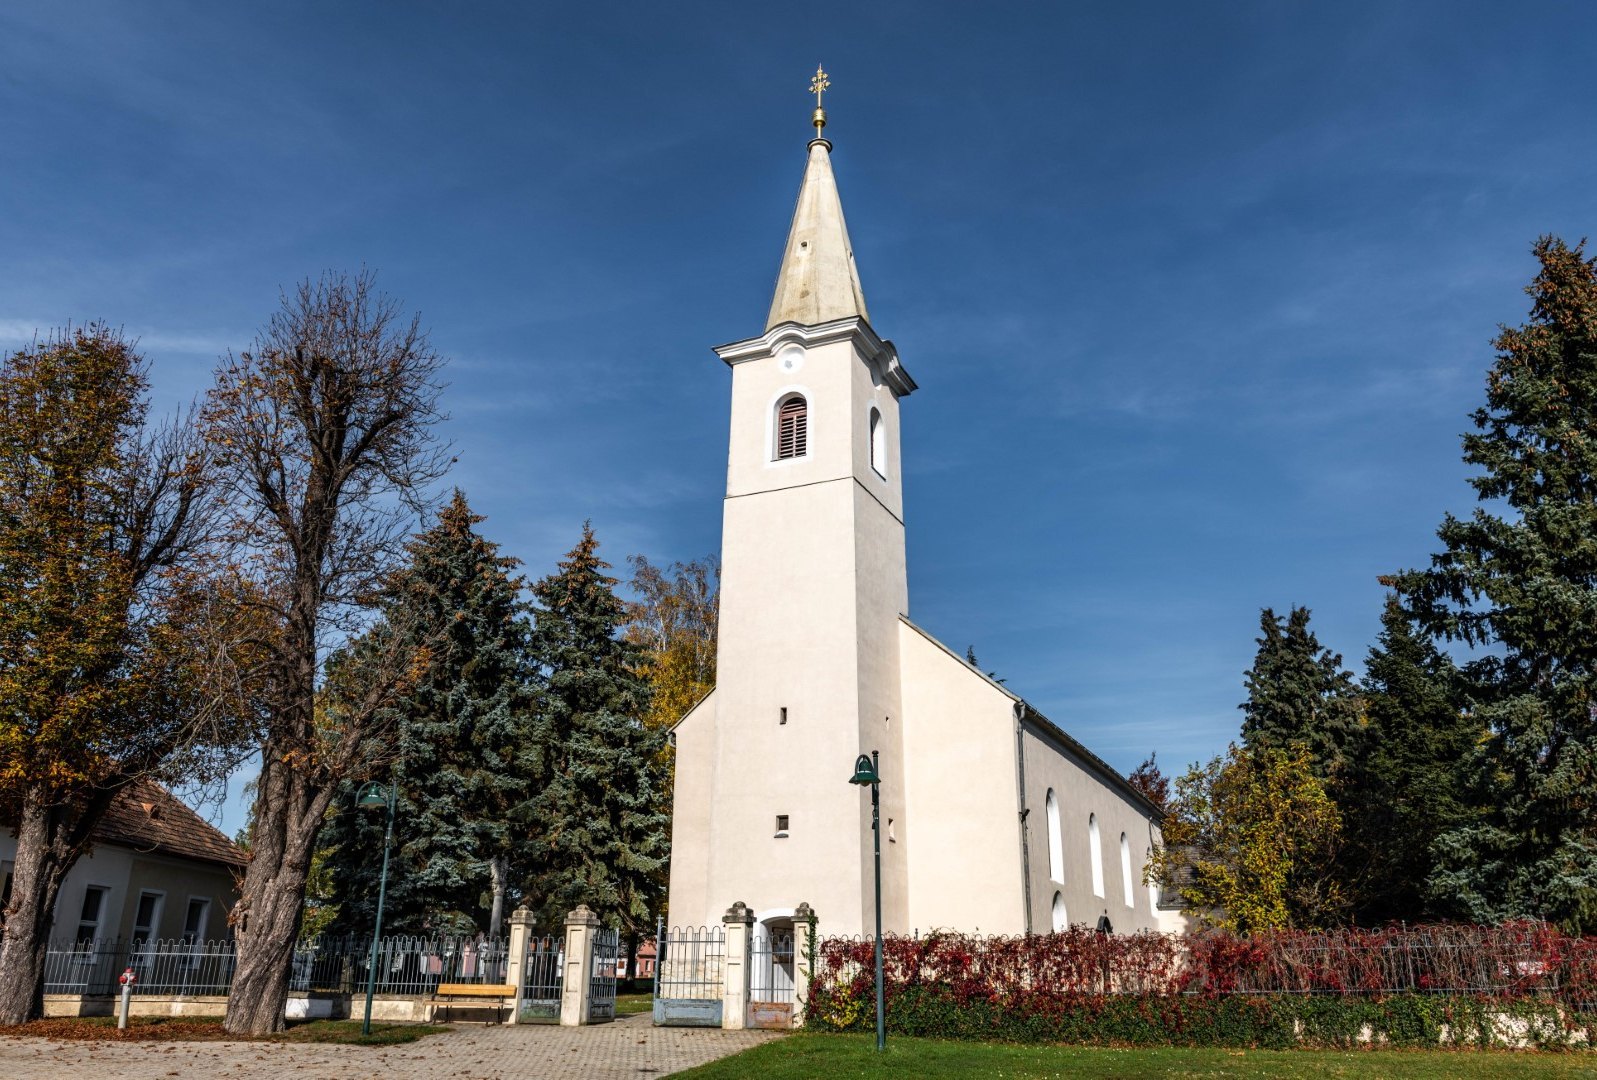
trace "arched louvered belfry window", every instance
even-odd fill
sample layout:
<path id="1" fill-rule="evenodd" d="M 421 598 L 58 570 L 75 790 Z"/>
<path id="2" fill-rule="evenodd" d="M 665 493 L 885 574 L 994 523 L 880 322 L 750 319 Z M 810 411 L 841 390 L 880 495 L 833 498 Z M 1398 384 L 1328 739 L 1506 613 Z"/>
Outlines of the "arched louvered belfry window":
<path id="1" fill-rule="evenodd" d="M 776 455 L 777 460 L 801 457 L 807 455 L 807 402 L 802 396 L 794 395 L 783 400 L 778 407 L 776 421 Z"/>

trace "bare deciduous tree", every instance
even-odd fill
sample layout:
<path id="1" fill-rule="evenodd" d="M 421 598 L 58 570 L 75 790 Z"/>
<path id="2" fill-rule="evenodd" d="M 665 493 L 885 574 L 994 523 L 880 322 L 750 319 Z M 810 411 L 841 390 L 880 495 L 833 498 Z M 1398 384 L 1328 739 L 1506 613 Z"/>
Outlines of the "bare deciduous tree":
<path id="1" fill-rule="evenodd" d="M 376 292 L 371 272 L 352 277 L 332 273 L 289 292 L 249 352 L 224 358 L 203 413 L 206 432 L 222 463 L 221 498 L 229 513 L 228 534 L 239 570 L 253 582 L 277 628 L 271 657 L 254 678 L 266 713 L 259 740 L 261 764 L 253 812 L 251 858 L 233 916 L 238 952 L 225 1026 L 230 1032 L 262 1034 L 282 1029 L 291 958 L 318 830 L 338 783 L 379 770 L 391 748 L 390 705 L 412 677 L 419 658 L 400 645 L 405 635 L 368 635 L 361 663 L 326 686 L 338 706 L 317 710 L 330 653 L 362 631 L 383 581 L 402 553 L 403 541 L 426 508 L 426 494 L 450 462 L 434 434 L 442 362 L 414 317 L 404 320 L 395 301 Z"/>

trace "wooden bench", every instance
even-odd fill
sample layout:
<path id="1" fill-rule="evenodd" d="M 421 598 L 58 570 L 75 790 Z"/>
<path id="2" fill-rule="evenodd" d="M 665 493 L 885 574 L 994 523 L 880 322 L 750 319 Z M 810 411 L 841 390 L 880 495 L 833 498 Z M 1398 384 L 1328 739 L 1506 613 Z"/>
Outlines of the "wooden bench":
<path id="1" fill-rule="evenodd" d="M 441 983 L 434 988 L 433 1000 L 448 999 L 443 1006 L 446 1014 L 451 1007 L 453 999 L 495 999 L 495 1008 L 496 1022 L 503 1022 L 500 1014 L 506 1007 L 505 1002 L 515 997 L 515 987 L 509 984 Z"/>

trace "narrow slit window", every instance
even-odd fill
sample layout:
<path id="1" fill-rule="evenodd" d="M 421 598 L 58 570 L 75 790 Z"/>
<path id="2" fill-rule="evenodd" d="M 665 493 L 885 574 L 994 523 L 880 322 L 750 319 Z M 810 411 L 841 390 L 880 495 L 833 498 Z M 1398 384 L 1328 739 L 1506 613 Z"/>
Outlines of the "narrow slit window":
<path id="1" fill-rule="evenodd" d="M 885 429 L 880 411 L 873 407 L 869 415 L 869 437 L 870 463 L 873 470 L 879 477 L 886 478 L 886 448 Z"/>
<path id="2" fill-rule="evenodd" d="M 776 459 L 780 460 L 801 457 L 807 455 L 807 402 L 802 396 L 793 396 L 782 402 L 778 409 L 777 418 Z"/>
<path id="3" fill-rule="evenodd" d="M 786 725 L 788 722 L 788 710 L 785 706 L 780 708 L 779 723 L 781 725 Z"/>
<path id="4" fill-rule="evenodd" d="M 776 830 L 775 835 L 779 838 L 788 836 L 789 832 L 789 815 L 776 815 Z"/>

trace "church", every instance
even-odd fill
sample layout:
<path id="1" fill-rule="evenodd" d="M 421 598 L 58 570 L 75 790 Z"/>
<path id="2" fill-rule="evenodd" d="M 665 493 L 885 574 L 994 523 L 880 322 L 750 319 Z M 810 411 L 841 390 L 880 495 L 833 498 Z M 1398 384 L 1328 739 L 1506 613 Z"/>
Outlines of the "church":
<path id="1" fill-rule="evenodd" d="M 761 935 L 789 927 L 797 904 L 809 903 L 825 934 L 868 934 L 875 925 L 871 789 L 849 783 L 858 755 L 879 755 L 883 928 L 889 932 L 941 929 L 1017 935 L 1106 922 L 1116 932 L 1178 928 L 1180 919 L 1142 879 L 1143 866 L 1158 837 L 1159 811 L 1120 774 L 1006 687 L 991 680 L 911 620 L 906 567 L 900 424 L 917 383 L 870 319 L 835 180 L 820 99 L 826 76 L 818 71 L 812 139 L 764 333 L 714 349 L 732 374 L 716 686 L 674 727 L 675 769 L 669 916 L 672 925 L 717 925 L 734 902 L 747 903 Z"/>

